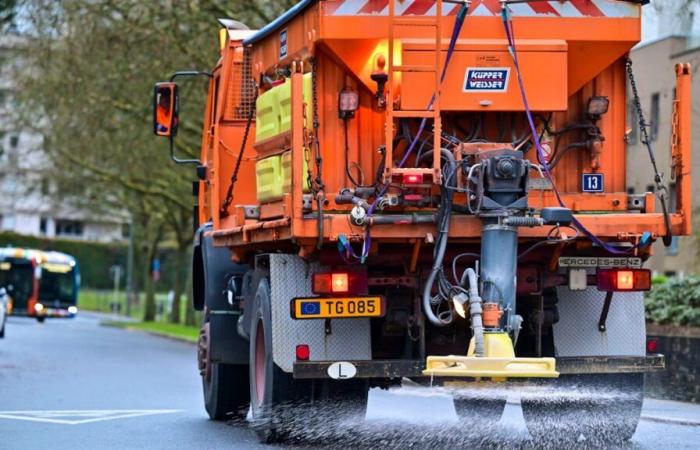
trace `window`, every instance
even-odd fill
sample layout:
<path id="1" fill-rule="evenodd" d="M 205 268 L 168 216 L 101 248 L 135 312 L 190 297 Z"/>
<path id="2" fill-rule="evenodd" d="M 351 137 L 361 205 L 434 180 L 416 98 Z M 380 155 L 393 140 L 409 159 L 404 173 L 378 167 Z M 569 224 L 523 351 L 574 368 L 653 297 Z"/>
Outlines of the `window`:
<path id="1" fill-rule="evenodd" d="M 2 229 L 7 230 L 14 230 L 15 228 L 15 217 L 12 215 L 7 215 L 9 216 L 4 216 L 2 222 Z"/>
<path id="2" fill-rule="evenodd" d="M 40 234 L 45 235 L 47 234 L 47 220 L 45 217 L 41 217 L 40 220 Z"/>
<path id="3" fill-rule="evenodd" d="M 45 196 L 49 195 L 50 191 L 50 184 L 48 179 L 47 178 L 43 178 L 42 177 L 40 186 L 41 190 L 41 194 Z"/>
<path id="4" fill-rule="evenodd" d="M 2 186 L 1 191 L 7 194 L 14 194 L 17 186 L 16 180 L 15 180 L 14 176 L 8 174 L 3 177 Z"/>
<path id="5" fill-rule="evenodd" d="M 83 223 L 80 221 L 73 220 L 57 219 L 55 225 L 55 232 L 57 236 L 83 236 L 84 227 Z"/>
<path id="6" fill-rule="evenodd" d="M 17 147 L 19 143 L 19 136 L 18 134 L 14 134 L 10 136 L 9 144 L 12 149 L 18 148 Z"/>
<path id="7" fill-rule="evenodd" d="M 660 102 L 660 93 L 654 93 L 651 97 L 651 102 L 650 125 L 650 141 L 656 141 L 658 137 L 660 110 L 659 112 Z"/>
<path id="8" fill-rule="evenodd" d="M 653 184 L 648 184 L 646 187 L 646 192 L 649 192 L 654 193 L 655 191 L 655 185 Z"/>
<path id="9" fill-rule="evenodd" d="M 634 195 L 635 193 L 635 188 L 633 186 L 629 186 L 627 189 L 627 194 L 630 195 Z"/>

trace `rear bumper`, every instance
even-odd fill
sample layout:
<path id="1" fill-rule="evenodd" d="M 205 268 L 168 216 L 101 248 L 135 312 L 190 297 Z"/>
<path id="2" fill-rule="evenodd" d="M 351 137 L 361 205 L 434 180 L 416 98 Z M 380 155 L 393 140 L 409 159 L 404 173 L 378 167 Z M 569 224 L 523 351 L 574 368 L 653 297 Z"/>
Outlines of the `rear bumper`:
<path id="1" fill-rule="evenodd" d="M 556 367 L 559 375 L 621 373 L 637 373 L 661 371 L 665 369 L 665 359 L 663 355 L 656 354 L 643 356 L 613 356 L 567 357 L 556 358 Z M 371 360 L 369 361 L 349 361 L 357 368 L 355 378 L 398 378 L 402 377 L 413 378 L 425 377 L 422 373 L 426 364 L 424 360 Z M 335 361 L 307 361 L 303 362 L 295 362 L 293 366 L 293 377 L 297 379 L 317 379 L 330 378 L 327 371 L 329 366 Z"/>

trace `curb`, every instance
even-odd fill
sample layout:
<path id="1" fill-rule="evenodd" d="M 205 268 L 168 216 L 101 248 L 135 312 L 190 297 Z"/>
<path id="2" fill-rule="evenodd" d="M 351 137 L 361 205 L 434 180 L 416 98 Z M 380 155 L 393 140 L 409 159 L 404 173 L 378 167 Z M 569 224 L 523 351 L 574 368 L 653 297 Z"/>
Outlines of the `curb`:
<path id="1" fill-rule="evenodd" d="M 646 415 L 642 415 L 641 419 L 648 421 L 662 423 L 690 426 L 700 426 L 700 421 L 698 420 L 675 418 L 660 416 Z"/>
<path id="2" fill-rule="evenodd" d="M 132 328 L 127 326 L 126 329 L 133 332 L 139 332 L 153 336 L 163 338 L 170 340 L 189 344 L 195 346 L 196 342 L 180 337 L 151 331 Z"/>
<path id="3" fill-rule="evenodd" d="M 192 345 L 196 345 L 196 342 L 177 336 L 166 334 L 156 332 L 152 331 L 129 327 L 129 324 L 121 325 L 117 325 L 111 324 L 107 322 L 101 322 L 100 325 L 101 326 L 120 329 L 132 332 L 140 333 L 179 342 L 186 343 Z"/>

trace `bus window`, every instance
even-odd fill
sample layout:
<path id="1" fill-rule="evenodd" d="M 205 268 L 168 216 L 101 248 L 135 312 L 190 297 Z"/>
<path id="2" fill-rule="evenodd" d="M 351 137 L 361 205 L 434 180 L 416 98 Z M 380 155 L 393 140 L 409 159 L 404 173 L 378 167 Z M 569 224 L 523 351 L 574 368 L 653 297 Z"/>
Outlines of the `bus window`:
<path id="1" fill-rule="evenodd" d="M 75 292 L 74 273 L 72 269 L 62 270 L 52 270 L 44 266 L 42 271 L 42 275 L 39 285 L 39 302 L 50 304 L 54 302 L 75 304 Z"/>

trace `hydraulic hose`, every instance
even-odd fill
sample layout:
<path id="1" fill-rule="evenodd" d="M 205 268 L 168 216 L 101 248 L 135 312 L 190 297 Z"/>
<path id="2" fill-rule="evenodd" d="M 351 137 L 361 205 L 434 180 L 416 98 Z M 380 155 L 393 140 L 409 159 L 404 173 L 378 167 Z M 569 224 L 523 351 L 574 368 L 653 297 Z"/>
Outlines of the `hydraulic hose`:
<path id="1" fill-rule="evenodd" d="M 450 325 L 454 320 L 454 316 L 451 312 L 447 319 L 442 319 L 433 312 L 432 297 L 432 290 L 436 280 L 443 270 L 443 263 L 448 241 L 452 198 L 454 191 L 443 185 L 442 192 L 442 199 L 437 218 L 438 232 L 434 254 L 433 265 L 424 286 L 422 301 L 424 312 L 429 321 L 434 325 L 441 327 Z M 441 149 L 441 157 L 447 161 L 443 170 L 449 174 L 456 170 L 456 162 L 453 154 L 445 149 Z M 423 158 L 428 157 L 433 151 L 424 153 Z M 451 179 L 454 180 L 454 177 L 444 177 L 445 182 Z"/>
<path id="2" fill-rule="evenodd" d="M 469 297 L 471 324 L 475 343 L 475 354 L 477 357 L 481 357 L 485 356 L 484 339 L 484 331 L 482 317 L 482 298 L 479 296 L 476 272 L 471 268 L 466 268 L 465 274 L 469 282 Z"/>

